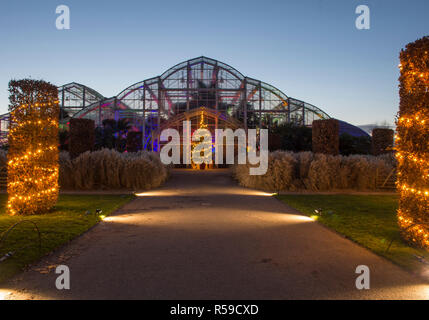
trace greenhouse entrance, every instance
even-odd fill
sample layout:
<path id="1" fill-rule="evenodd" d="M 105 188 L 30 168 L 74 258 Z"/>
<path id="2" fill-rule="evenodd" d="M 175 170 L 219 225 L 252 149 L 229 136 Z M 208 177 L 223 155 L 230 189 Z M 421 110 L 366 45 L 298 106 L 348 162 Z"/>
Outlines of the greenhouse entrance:
<path id="1" fill-rule="evenodd" d="M 214 162 L 215 147 L 214 149 L 215 129 L 230 129 L 234 130 L 245 127 L 239 121 L 220 112 L 214 109 L 203 107 L 199 107 L 188 112 L 184 112 L 179 114 L 168 121 L 164 122 L 154 136 L 158 142 L 162 131 L 166 129 L 176 129 L 179 133 L 183 132 L 183 121 L 190 121 L 191 126 L 190 132 L 192 136 L 197 129 L 206 129 L 210 131 L 212 142 L 210 146 L 205 149 L 206 154 L 211 154 L 213 164 L 208 165 L 204 163 L 199 165 L 192 162 L 191 166 L 181 165 L 176 165 L 176 167 L 190 167 L 199 170 L 204 170 L 222 167 L 223 169 L 227 165 L 215 165 Z M 184 135 L 181 134 L 181 143 L 180 147 L 182 164 L 183 162 L 183 144 Z M 191 144 L 191 151 L 200 142 L 194 140 Z M 161 148 L 170 142 L 160 142 L 158 146 Z M 225 148 L 224 150 L 224 156 L 226 153 Z M 207 150 L 209 148 L 212 150 Z"/>

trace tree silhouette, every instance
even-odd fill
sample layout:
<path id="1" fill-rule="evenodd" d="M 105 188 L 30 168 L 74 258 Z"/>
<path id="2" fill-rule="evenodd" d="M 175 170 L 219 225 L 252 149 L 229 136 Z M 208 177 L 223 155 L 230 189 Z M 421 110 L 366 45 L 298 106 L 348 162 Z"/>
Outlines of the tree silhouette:
<path id="1" fill-rule="evenodd" d="M 127 119 L 120 119 L 117 121 L 113 119 L 106 119 L 102 121 L 102 126 L 96 128 L 96 144 L 95 142 L 96 149 L 107 148 L 111 149 L 115 149 L 118 151 L 123 152 L 126 147 L 126 136 L 128 131 L 131 127 L 131 122 Z"/>

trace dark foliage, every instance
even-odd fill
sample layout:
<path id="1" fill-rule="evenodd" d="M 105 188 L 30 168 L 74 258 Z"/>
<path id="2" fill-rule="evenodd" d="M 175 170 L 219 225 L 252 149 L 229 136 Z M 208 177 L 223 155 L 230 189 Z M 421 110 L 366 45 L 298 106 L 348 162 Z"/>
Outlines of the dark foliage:
<path id="1" fill-rule="evenodd" d="M 311 151 L 312 147 L 312 129 L 308 127 L 292 123 L 288 123 L 279 126 L 272 130 L 270 134 L 270 141 L 272 137 L 272 141 L 270 143 L 270 150 L 278 150 L 276 149 L 295 151 L 293 152 L 307 151 Z"/>
<path id="2" fill-rule="evenodd" d="M 69 147 L 69 131 L 64 129 L 59 131 L 59 142 L 60 144 L 59 149 L 62 151 L 68 151 Z"/>
<path id="3" fill-rule="evenodd" d="M 393 143 L 394 139 L 394 132 L 392 129 L 384 128 L 375 128 L 372 132 L 372 152 L 374 155 L 378 155 L 386 153 L 392 152 Z"/>
<path id="4" fill-rule="evenodd" d="M 70 129 L 69 148 L 70 156 L 73 158 L 87 151 L 91 151 L 94 149 L 95 135 L 94 121 L 90 119 L 76 119 L 72 118 L 70 121 Z"/>
<path id="5" fill-rule="evenodd" d="M 113 119 L 105 119 L 102 123 L 102 127 L 97 127 L 95 130 L 95 149 L 99 150 L 103 148 L 114 149 L 120 152 L 124 152 L 126 148 L 126 141 L 127 133 L 131 126 L 127 119 L 121 119 L 117 121 Z"/>
<path id="6" fill-rule="evenodd" d="M 137 152 L 141 150 L 142 150 L 142 132 L 130 132 L 127 134 L 126 147 L 127 152 Z"/>
<path id="7" fill-rule="evenodd" d="M 340 134 L 339 143 L 339 147 L 341 155 L 362 154 L 371 154 L 371 137 L 367 136 L 355 137 L 347 133 Z"/>
<path id="8" fill-rule="evenodd" d="M 328 119 L 326 120 L 317 120 L 313 121 L 312 126 L 312 149 L 314 153 L 318 153 L 334 155 L 339 155 L 339 121 L 335 119 Z"/>

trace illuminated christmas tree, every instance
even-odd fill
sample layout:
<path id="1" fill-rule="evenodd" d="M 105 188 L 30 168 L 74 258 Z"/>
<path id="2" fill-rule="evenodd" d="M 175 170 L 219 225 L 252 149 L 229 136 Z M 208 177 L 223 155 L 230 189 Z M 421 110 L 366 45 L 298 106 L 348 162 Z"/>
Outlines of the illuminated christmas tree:
<path id="1" fill-rule="evenodd" d="M 192 155 L 192 169 L 210 169 L 212 166 L 212 137 L 207 125 L 204 120 L 204 114 L 202 110 L 201 114 L 199 126 L 198 130 L 199 130 L 200 139 L 197 141 L 192 141 L 191 151 Z"/>

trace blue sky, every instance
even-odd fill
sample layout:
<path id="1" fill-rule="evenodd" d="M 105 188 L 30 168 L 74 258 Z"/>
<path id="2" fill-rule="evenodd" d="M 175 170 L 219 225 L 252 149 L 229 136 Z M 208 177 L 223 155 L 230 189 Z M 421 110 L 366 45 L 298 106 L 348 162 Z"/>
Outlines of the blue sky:
<path id="1" fill-rule="evenodd" d="M 276 0 L 254 0 L 205 1 L 176 0 L 150 1 L 141 0 L 101 1 L 60 0 L 26 1 L 17 0 L 0 2 L 0 113 L 7 112 L 8 100 L 7 84 L 10 79 L 28 77 L 44 79 L 58 85 L 75 81 L 91 87 L 109 98 L 135 82 L 158 75 L 179 62 L 202 55 L 216 59 L 231 65 L 246 75 L 270 83 L 291 96 L 319 106 L 330 115 L 357 125 L 386 121 L 393 123 L 398 107 L 398 54 L 407 43 L 429 34 L 429 0 Z M 60 31 L 55 28 L 56 6 L 62 4 L 69 5 L 71 12 L 71 30 Z M 355 9 L 360 4 L 369 5 L 371 12 L 371 30 L 357 30 Z"/>

